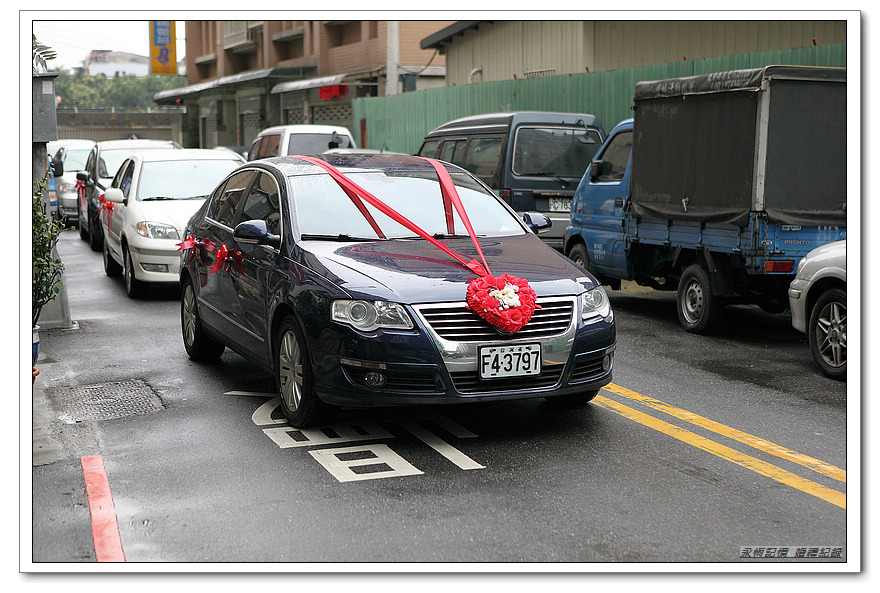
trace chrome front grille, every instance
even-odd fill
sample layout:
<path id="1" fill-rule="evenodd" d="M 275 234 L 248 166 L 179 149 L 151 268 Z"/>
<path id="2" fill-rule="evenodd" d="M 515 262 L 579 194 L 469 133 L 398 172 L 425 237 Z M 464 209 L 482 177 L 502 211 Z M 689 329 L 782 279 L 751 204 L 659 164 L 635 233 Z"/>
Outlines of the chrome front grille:
<path id="1" fill-rule="evenodd" d="M 568 331 L 572 324 L 576 300 L 572 298 L 559 299 L 545 298 L 537 301 L 541 308 L 535 310 L 529 323 L 515 334 L 502 334 L 490 324 L 468 308 L 465 303 L 454 303 L 431 305 L 424 305 L 416 307 L 426 324 L 442 339 L 454 342 L 472 342 L 495 341 L 506 338 L 527 339 L 543 338 L 560 335 Z"/>

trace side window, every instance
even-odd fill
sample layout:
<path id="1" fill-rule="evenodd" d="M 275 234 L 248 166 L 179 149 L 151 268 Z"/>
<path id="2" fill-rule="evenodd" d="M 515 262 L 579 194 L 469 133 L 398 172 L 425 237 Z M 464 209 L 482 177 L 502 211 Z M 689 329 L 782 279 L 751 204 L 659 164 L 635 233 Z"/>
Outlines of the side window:
<path id="1" fill-rule="evenodd" d="M 440 154 L 440 160 L 452 163 L 458 165 L 462 164 L 464 150 L 466 142 L 463 138 L 456 140 L 448 140 L 443 143 Z"/>
<path id="2" fill-rule="evenodd" d="M 490 178 L 496 174 L 500 161 L 502 142 L 502 137 L 494 137 L 492 138 L 476 138 L 472 139 L 468 146 L 463 159 L 463 168 L 475 175 L 482 178 Z"/>
<path id="3" fill-rule="evenodd" d="M 602 175 L 594 180 L 598 182 L 618 181 L 623 178 L 632 148 L 632 131 L 623 131 L 614 136 L 602 154 L 600 160 L 608 164 Z"/>
<path id="4" fill-rule="evenodd" d="M 435 159 L 440 157 L 439 156 L 441 141 L 439 140 L 432 140 L 424 143 L 421 148 L 419 152 L 419 156 Z"/>
<path id="5" fill-rule="evenodd" d="M 263 142 L 259 156 L 259 158 L 265 158 L 279 155 L 279 145 L 281 137 L 282 136 L 274 134 L 272 135 L 263 136 Z"/>
<path id="6" fill-rule="evenodd" d="M 206 216 L 232 229 L 236 209 L 248 185 L 254 174 L 254 171 L 242 171 L 232 176 L 226 183 L 222 190 L 213 199 Z"/>
<path id="7" fill-rule="evenodd" d="M 263 138 L 261 137 L 256 139 L 253 143 L 249 152 L 248 160 L 254 160 L 260 158 L 261 148 L 262 150 Z"/>
<path id="8" fill-rule="evenodd" d="M 91 175 L 93 179 L 96 178 L 96 171 L 95 169 L 97 153 L 97 149 L 92 149 L 87 159 L 86 167 L 86 171 Z"/>
<path id="9" fill-rule="evenodd" d="M 241 212 L 237 220 L 239 222 L 250 220 L 266 220 L 268 231 L 280 236 L 280 207 L 278 187 L 273 177 L 266 173 L 261 173 L 250 189 L 242 207 Z"/>
<path id="10" fill-rule="evenodd" d="M 119 169 L 111 185 L 122 190 L 123 194 L 126 198 L 130 197 L 131 187 L 134 169 L 134 163 L 131 161 L 126 161 Z"/>

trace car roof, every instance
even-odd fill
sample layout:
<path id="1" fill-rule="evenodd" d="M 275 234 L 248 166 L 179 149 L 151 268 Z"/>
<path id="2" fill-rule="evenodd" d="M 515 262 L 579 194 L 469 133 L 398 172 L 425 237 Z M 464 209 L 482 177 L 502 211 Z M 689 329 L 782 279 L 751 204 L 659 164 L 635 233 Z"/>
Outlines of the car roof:
<path id="1" fill-rule="evenodd" d="M 423 158 L 408 155 L 356 153 L 327 153 L 310 156 L 327 162 L 344 173 L 363 172 L 434 172 L 432 165 Z M 305 175 L 325 172 L 321 168 L 307 161 L 299 159 L 294 156 L 282 156 L 248 162 L 248 166 L 263 166 L 275 169 L 285 176 Z M 463 171 L 459 167 L 443 162 L 448 170 L 456 172 Z"/>
<path id="2" fill-rule="evenodd" d="M 294 125 L 289 125 L 275 126 L 262 130 L 259 135 L 270 133 L 331 133 L 333 132 L 350 134 L 350 131 L 344 126 L 339 126 L 316 124 L 296 124 Z"/>
<path id="3" fill-rule="evenodd" d="M 475 132 L 482 131 L 488 132 L 493 131 L 492 127 L 497 127 L 499 131 L 513 124 L 532 123 L 544 125 L 557 123 L 567 125 L 574 125 L 578 120 L 582 120 L 585 125 L 595 127 L 602 126 L 596 116 L 584 113 L 537 111 L 518 111 L 516 112 L 507 112 L 487 113 L 467 116 L 449 121 L 433 129 L 428 135 L 448 133 L 463 133 L 467 131 Z"/>
<path id="4" fill-rule="evenodd" d="M 133 152 L 131 156 L 144 162 L 172 161 L 189 160 L 200 160 L 231 161 L 241 163 L 241 159 L 234 153 L 230 151 L 219 151 L 211 149 L 184 149 L 162 148 L 160 149 L 153 149 L 141 152 Z"/>
<path id="5" fill-rule="evenodd" d="M 151 148 L 159 146 L 175 146 L 174 142 L 170 140 L 133 139 L 124 139 L 120 140 L 110 140 L 97 142 L 99 150 L 108 149 L 135 149 L 139 147 L 144 148 Z"/>

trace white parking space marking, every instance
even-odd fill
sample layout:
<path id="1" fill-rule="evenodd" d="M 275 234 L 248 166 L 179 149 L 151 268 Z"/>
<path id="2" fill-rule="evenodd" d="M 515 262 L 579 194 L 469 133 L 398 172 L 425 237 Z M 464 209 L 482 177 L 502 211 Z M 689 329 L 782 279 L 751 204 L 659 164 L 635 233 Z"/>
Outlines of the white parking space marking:
<path id="1" fill-rule="evenodd" d="M 412 421 L 403 421 L 398 424 L 404 428 L 436 451 L 459 467 L 464 470 L 481 469 L 485 469 L 485 466 L 481 465 L 457 449 L 453 447 L 426 429 L 421 425 Z"/>
<path id="2" fill-rule="evenodd" d="M 308 452 L 340 482 L 348 482 L 381 478 L 418 475 L 423 473 L 393 451 L 385 444 L 370 444 L 350 447 L 313 450 Z"/>
<path id="3" fill-rule="evenodd" d="M 317 446 L 369 440 L 394 438 L 394 436 L 374 422 L 366 422 L 355 425 L 334 425 L 330 427 L 307 429 L 298 429 L 288 426 L 262 429 L 279 447 L 284 448 Z"/>
<path id="4" fill-rule="evenodd" d="M 293 428 L 278 412 L 281 400 L 272 393 L 241 391 L 228 391 L 225 395 L 259 397 L 267 400 L 252 413 L 252 420 L 280 449 L 315 448 L 308 453 L 340 482 L 349 482 L 370 479 L 419 475 L 424 473 L 401 457 L 385 444 L 367 444 L 345 447 L 337 446 L 356 442 L 395 439 L 395 435 L 384 428 L 376 421 L 364 421 L 313 428 Z M 464 471 L 486 468 L 426 428 L 425 424 L 432 424 L 458 439 L 475 438 L 479 435 L 443 416 L 432 416 L 425 418 L 411 418 L 393 422 Z"/>

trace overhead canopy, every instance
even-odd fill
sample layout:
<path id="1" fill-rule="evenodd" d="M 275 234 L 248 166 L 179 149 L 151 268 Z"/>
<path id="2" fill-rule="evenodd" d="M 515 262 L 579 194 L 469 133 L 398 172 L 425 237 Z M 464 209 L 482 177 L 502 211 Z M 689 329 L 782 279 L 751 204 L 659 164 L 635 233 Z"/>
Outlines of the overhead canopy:
<path id="1" fill-rule="evenodd" d="M 270 92 L 274 94 L 321 87 L 337 85 L 349 74 L 337 74 L 309 79 L 283 82 L 275 85 Z"/>

